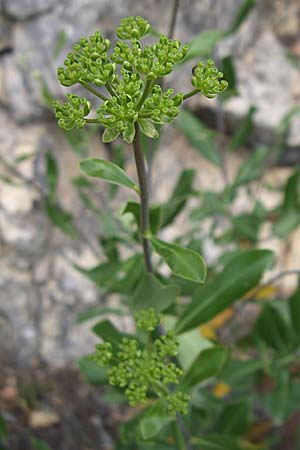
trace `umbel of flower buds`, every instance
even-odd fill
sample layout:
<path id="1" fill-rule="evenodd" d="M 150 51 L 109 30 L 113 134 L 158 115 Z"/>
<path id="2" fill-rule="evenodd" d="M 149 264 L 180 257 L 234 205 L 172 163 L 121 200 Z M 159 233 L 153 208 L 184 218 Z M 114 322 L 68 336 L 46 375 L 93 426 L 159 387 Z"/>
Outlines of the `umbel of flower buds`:
<path id="1" fill-rule="evenodd" d="M 169 414 L 174 415 L 178 412 L 184 414 L 187 412 L 189 399 L 189 395 L 179 390 L 169 389 L 173 385 L 178 385 L 183 371 L 174 363 L 169 360 L 176 355 L 178 351 L 179 344 L 173 333 L 169 333 L 155 339 L 150 348 L 145 348 L 134 338 L 124 338 L 113 352 L 113 346 L 108 342 L 96 345 L 96 351 L 88 357 L 102 367 L 109 366 L 108 377 L 110 384 L 124 389 L 124 392 L 128 399 L 129 405 L 134 406 L 140 403 L 145 403 L 150 397 L 150 392 L 156 392 L 158 396 L 164 399 L 168 410 Z M 151 335 L 155 330 L 161 321 L 160 315 L 156 313 L 154 309 L 152 308 L 146 310 L 142 310 L 134 315 L 137 327 Z"/>
<path id="2" fill-rule="evenodd" d="M 96 96 L 99 103 L 95 105 L 95 114 L 92 118 L 88 117 L 92 107 L 88 101 L 75 95 L 68 95 L 68 101 L 62 105 L 56 100 L 54 104 L 58 125 L 66 130 L 83 127 L 86 123 L 97 123 L 104 128 L 103 141 L 110 142 L 120 136 L 128 143 L 132 143 L 134 139 L 137 125 L 145 135 L 151 138 L 155 138 L 159 135 L 155 124 L 163 124 L 172 123 L 178 115 L 181 102 L 192 95 L 189 94 L 175 93 L 169 89 L 164 92 L 159 83 L 159 79 L 168 75 L 173 71 L 176 65 L 184 60 L 188 52 L 188 45 L 181 45 L 180 41 L 167 38 L 165 35 L 161 35 L 158 41 L 150 45 L 142 46 L 140 39 L 150 32 L 151 27 L 147 20 L 139 16 L 123 18 L 115 33 L 119 39 L 110 51 L 111 43 L 98 32 L 88 38 L 83 38 L 73 47 L 73 51 L 67 55 L 63 67 L 58 68 L 58 79 L 63 86 L 69 87 L 76 84 L 81 85 Z M 192 94 L 199 92 L 211 99 L 226 89 L 228 83 L 222 79 L 223 75 L 214 65 L 213 61 L 209 60 L 206 64 L 200 62 L 193 71 L 191 82 L 195 88 Z"/>

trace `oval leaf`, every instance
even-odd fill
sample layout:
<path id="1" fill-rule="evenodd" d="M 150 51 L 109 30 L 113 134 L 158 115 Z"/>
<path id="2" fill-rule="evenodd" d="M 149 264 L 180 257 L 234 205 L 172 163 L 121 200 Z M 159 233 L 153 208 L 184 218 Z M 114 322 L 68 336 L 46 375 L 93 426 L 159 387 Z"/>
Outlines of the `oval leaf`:
<path id="1" fill-rule="evenodd" d="M 206 266 L 204 261 L 200 254 L 191 249 L 180 246 L 176 244 L 167 243 L 151 236 L 150 240 L 153 248 L 165 261 L 173 273 L 179 277 L 200 283 L 204 283 L 206 276 Z"/>
<path id="2" fill-rule="evenodd" d="M 162 400 L 160 400 L 153 404 L 145 413 L 139 423 L 140 431 L 141 435 L 143 439 L 147 440 L 153 437 L 159 433 L 164 427 L 174 420 L 174 418 L 167 414 L 166 408 Z"/>
<path id="3" fill-rule="evenodd" d="M 182 382 L 182 384 L 185 389 L 189 389 L 209 378 L 214 377 L 222 370 L 228 357 L 228 350 L 221 346 L 214 346 L 216 347 L 209 348 L 202 351 L 200 353 L 186 373 Z"/>
<path id="4" fill-rule="evenodd" d="M 135 192 L 139 193 L 139 189 L 137 185 L 128 176 L 122 169 L 113 163 L 105 160 L 93 158 L 89 158 L 81 161 L 80 166 L 81 170 L 87 175 L 93 177 L 103 179 L 113 184 L 127 187 L 134 190 Z"/>
<path id="5" fill-rule="evenodd" d="M 155 277 L 155 276 L 149 273 L 146 273 L 137 288 L 131 300 L 131 305 L 134 310 L 147 309 L 152 307 L 159 311 L 163 311 L 173 304 L 176 300 L 179 294 L 179 290 L 178 286 L 172 285 L 167 286 L 163 286 Z"/>
<path id="6" fill-rule="evenodd" d="M 176 333 L 181 333 L 207 322 L 228 307 L 235 301 L 238 300 L 251 289 L 257 286 L 262 275 L 274 262 L 274 255 L 272 251 L 255 249 L 253 250 L 246 250 L 230 260 L 230 261 L 223 271 L 203 287 L 199 287 L 194 293 L 192 301 L 185 309 L 175 328 Z"/>
<path id="7" fill-rule="evenodd" d="M 178 127 L 186 137 L 189 142 L 202 156 L 213 164 L 219 167 L 221 166 L 221 160 L 220 156 L 219 151 L 215 145 L 212 138 L 213 133 L 200 121 L 200 119 L 190 112 L 182 110 L 180 115 L 177 120 L 176 123 Z"/>

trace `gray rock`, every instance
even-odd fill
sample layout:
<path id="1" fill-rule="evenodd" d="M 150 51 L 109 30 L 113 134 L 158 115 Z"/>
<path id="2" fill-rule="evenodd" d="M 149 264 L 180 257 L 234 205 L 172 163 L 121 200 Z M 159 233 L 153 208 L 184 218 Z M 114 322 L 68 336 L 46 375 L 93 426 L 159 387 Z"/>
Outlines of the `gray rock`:
<path id="1" fill-rule="evenodd" d="M 3 12 L 14 19 L 23 20 L 35 15 L 40 14 L 54 7 L 55 3 L 57 3 L 57 0 L 2 0 L 2 4 Z"/>

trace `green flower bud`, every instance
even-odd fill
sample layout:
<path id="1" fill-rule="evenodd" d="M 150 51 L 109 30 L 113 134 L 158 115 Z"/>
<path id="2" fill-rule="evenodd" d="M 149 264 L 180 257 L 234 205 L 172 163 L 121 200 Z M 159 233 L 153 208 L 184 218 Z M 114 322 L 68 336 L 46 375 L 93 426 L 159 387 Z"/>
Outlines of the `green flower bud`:
<path id="1" fill-rule="evenodd" d="M 153 309 L 155 308 L 151 308 L 146 310 L 142 310 L 135 314 L 134 316 L 135 322 L 136 320 L 137 327 L 145 331 L 153 331 L 159 324 L 161 320 L 161 316 Z"/>
<path id="2" fill-rule="evenodd" d="M 95 362 L 102 367 L 104 367 L 108 365 L 113 355 L 112 352 L 112 345 L 108 342 L 107 342 L 100 344 L 96 344 L 95 349 L 96 347 L 96 352 L 90 355 L 89 354 L 89 359 Z"/>
<path id="3" fill-rule="evenodd" d="M 174 394 L 172 394 L 166 397 L 168 413 L 173 416 L 174 416 L 178 413 L 183 414 L 187 414 L 188 410 L 188 405 L 190 398 L 190 396 L 180 391 L 179 391 Z"/>
<path id="4" fill-rule="evenodd" d="M 121 39 L 129 40 L 134 39 L 138 39 L 149 33 L 151 27 L 150 26 L 149 22 L 145 19 L 139 16 L 135 17 L 129 16 L 129 17 L 122 19 L 120 24 L 117 28 L 116 35 Z"/>
<path id="5" fill-rule="evenodd" d="M 53 106 L 55 110 L 55 116 L 58 120 L 58 126 L 66 130 L 70 130 L 74 128 L 80 128 L 84 126 L 86 122 L 85 116 L 89 114 L 91 107 L 90 102 L 85 99 L 72 94 L 67 94 L 68 101 L 62 105 L 57 101 L 53 101 Z"/>
<path id="6" fill-rule="evenodd" d="M 218 94 L 224 91 L 228 86 L 227 81 L 223 80 L 223 73 L 219 71 L 215 65 L 213 60 L 208 60 L 205 66 L 204 62 L 199 62 L 193 70 L 193 75 L 191 81 L 192 85 L 204 95 L 209 98 L 214 98 Z"/>

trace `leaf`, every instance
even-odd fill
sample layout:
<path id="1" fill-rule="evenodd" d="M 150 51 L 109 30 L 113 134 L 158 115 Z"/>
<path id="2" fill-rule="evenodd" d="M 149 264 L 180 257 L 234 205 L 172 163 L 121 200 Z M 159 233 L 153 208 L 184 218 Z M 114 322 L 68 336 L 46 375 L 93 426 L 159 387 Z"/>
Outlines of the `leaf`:
<path id="1" fill-rule="evenodd" d="M 73 218 L 72 214 L 64 210 L 57 204 L 53 203 L 47 197 L 44 201 L 44 206 L 47 214 L 52 223 L 62 230 L 66 234 L 74 238 L 79 238 L 78 232 L 73 222 Z"/>
<path id="2" fill-rule="evenodd" d="M 287 212 L 283 211 L 282 211 L 281 215 L 277 221 L 274 224 L 272 228 L 275 235 L 281 238 L 286 238 L 293 230 L 299 226 L 300 222 L 300 211 L 294 210 L 288 210 Z"/>
<path id="3" fill-rule="evenodd" d="M 80 166 L 81 170 L 87 175 L 89 176 L 103 179 L 113 184 L 127 187 L 134 190 L 135 192 L 139 193 L 139 189 L 137 185 L 127 175 L 122 169 L 113 163 L 105 160 L 93 158 L 89 158 L 81 161 Z"/>
<path id="4" fill-rule="evenodd" d="M 300 338 L 300 282 L 296 290 L 293 295 L 289 298 L 289 303 L 290 319 L 295 333 L 299 340 Z"/>
<path id="5" fill-rule="evenodd" d="M 135 127 L 133 123 L 128 123 L 126 130 L 123 133 L 123 139 L 129 144 L 131 144 L 133 142 L 135 135 Z"/>
<path id="6" fill-rule="evenodd" d="M 195 115 L 188 111 L 182 110 L 180 116 L 177 118 L 176 123 L 178 127 L 182 132 L 190 143 L 202 156 L 213 164 L 219 167 L 221 166 L 221 160 L 219 152 L 212 139 L 213 132 L 207 128 Z"/>
<path id="7" fill-rule="evenodd" d="M 131 299 L 131 306 L 133 310 L 147 309 L 152 307 L 158 311 L 164 311 L 174 303 L 179 295 L 179 288 L 174 285 L 163 286 L 155 277 L 155 276 L 149 273 L 145 273 L 142 279 L 133 295 Z"/>
<path id="8" fill-rule="evenodd" d="M 107 314 L 112 314 L 120 316 L 124 316 L 127 312 L 123 309 L 119 308 L 115 308 L 103 306 L 104 307 L 98 306 L 99 307 L 95 306 L 97 307 L 90 308 L 80 314 L 78 318 L 77 323 L 82 323 L 86 321 L 90 320 L 96 317 Z"/>
<path id="9" fill-rule="evenodd" d="M 51 200 L 54 200 L 58 182 L 58 178 L 59 174 L 58 167 L 57 163 L 53 155 L 49 150 L 46 154 L 46 174 L 48 191 L 48 195 Z"/>
<path id="10" fill-rule="evenodd" d="M 178 321 L 175 330 L 178 334 L 200 325 L 208 321 L 239 299 L 247 292 L 258 284 L 263 274 L 274 262 L 274 256 L 273 252 L 266 250 L 250 249 L 239 254 L 231 260 L 221 273 L 217 275 L 209 282 L 205 286 L 197 288 L 193 296 L 192 302 L 186 307 Z"/>
<path id="11" fill-rule="evenodd" d="M 153 248 L 165 261 L 173 273 L 179 277 L 200 283 L 204 283 L 206 276 L 206 265 L 201 255 L 190 249 L 174 244 L 168 243 L 151 236 L 150 241 Z"/>
<path id="12" fill-rule="evenodd" d="M 142 131 L 147 137 L 152 138 L 158 138 L 159 136 L 159 134 L 154 125 L 150 120 L 140 118 L 138 122 L 140 126 Z"/>
<path id="13" fill-rule="evenodd" d="M 267 159 L 269 155 L 269 151 L 267 147 L 261 145 L 243 164 L 240 168 L 237 174 L 236 178 L 234 182 L 234 186 L 238 187 L 242 185 L 247 184 L 258 179 L 262 173 L 264 169 L 264 164 Z"/>
<path id="14" fill-rule="evenodd" d="M 99 366 L 95 361 L 91 361 L 88 357 L 83 357 L 79 359 L 78 363 L 80 371 L 83 375 L 88 383 L 93 384 L 105 384 L 107 381 L 107 369 Z"/>
<path id="15" fill-rule="evenodd" d="M 202 437 L 196 438 L 194 439 L 195 443 L 199 444 L 199 449 L 204 450 L 253 450 L 257 449 L 257 447 L 244 440 L 218 433 L 219 434 L 208 434 Z"/>
<path id="16" fill-rule="evenodd" d="M 227 36 L 237 31 L 241 24 L 245 21 L 253 7 L 255 6 L 256 2 L 256 0 L 245 0 L 239 9 L 236 15 L 233 20 L 231 25 L 227 31 L 226 32 L 226 36 Z"/>
<path id="17" fill-rule="evenodd" d="M 105 320 L 98 322 L 92 329 L 93 332 L 99 337 L 106 341 L 110 342 L 115 350 L 116 350 L 119 345 L 124 337 L 129 337 L 129 335 L 125 333 L 120 332 L 109 320 Z"/>
<path id="18" fill-rule="evenodd" d="M 30 443 L 32 450 L 52 450 L 47 444 L 46 442 L 40 439 L 35 437 L 36 436 L 31 436 L 30 439 Z"/>
<path id="19" fill-rule="evenodd" d="M 185 374 L 182 383 L 184 389 L 190 389 L 202 382 L 210 378 L 217 376 L 223 367 L 228 357 L 228 350 L 221 346 L 216 346 L 204 350 L 200 352 L 198 356 Z"/>
<path id="20" fill-rule="evenodd" d="M 263 310 L 256 323 L 254 330 L 254 335 L 258 338 L 263 340 L 267 345 L 272 347 L 277 350 L 282 351 L 286 351 L 290 342 L 288 329 L 284 319 L 280 314 L 280 312 L 270 304 L 266 304 Z"/>
<path id="21" fill-rule="evenodd" d="M 234 230 L 236 236 L 243 240 L 248 240 L 254 242 L 256 242 L 258 238 L 258 233 L 263 221 L 254 214 L 243 214 L 238 216 L 232 217 L 232 221 Z"/>
<path id="22" fill-rule="evenodd" d="M 194 329 L 187 332 L 180 334 L 177 338 L 179 342 L 179 347 L 178 354 L 177 358 L 183 370 L 188 370 L 191 366 L 197 357 L 200 351 L 212 347 L 212 343 L 200 334 L 198 329 Z"/>
<path id="23" fill-rule="evenodd" d="M 102 142 L 105 143 L 109 143 L 113 141 L 118 137 L 120 133 L 117 128 L 106 128 L 103 133 L 102 138 Z"/>
<path id="24" fill-rule="evenodd" d="M 289 178 L 285 186 L 284 191 L 283 210 L 286 211 L 294 209 L 297 209 L 299 212 L 300 200 L 300 172 L 298 168 Z"/>
<path id="25" fill-rule="evenodd" d="M 246 143 L 253 130 L 253 118 L 257 110 L 256 106 L 251 106 L 249 109 L 247 114 L 243 119 L 231 138 L 227 147 L 227 150 L 232 152 L 238 149 Z"/>
<path id="26" fill-rule="evenodd" d="M 174 420 L 174 418 L 167 414 L 166 407 L 163 401 L 160 400 L 151 405 L 143 415 L 142 419 L 140 420 L 139 427 L 141 435 L 144 440 L 150 439 L 157 435 L 164 427 Z"/>
<path id="27" fill-rule="evenodd" d="M 162 213 L 161 206 L 159 205 L 151 204 L 149 210 L 149 215 L 150 229 L 153 234 L 155 234 L 159 231 L 161 224 L 162 217 Z M 134 217 L 138 227 L 140 230 L 140 204 L 136 202 L 130 201 L 126 204 L 124 211 L 123 209 L 123 214 L 127 213 L 131 213 Z"/>
<path id="28" fill-rule="evenodd" d="M 189 45 L 189 49 L 186 57 L 184 63 L 191 59 L 206 56 L 212 55 L 215 46 L 224 36 L 224 32 L 218 29 L 212 29 L 204 31 L 197 35 L 190 41 Z"/>
<path id="29" fill-rule="evenodd" d="M 163 205 L 162 212 L 162 227 L 168 226 L 183 209 L 185 207 L 188 197 L 192 194 L 193 190 L 193 183 L 195 178 L 196 172 L 194 169 L 186 169 L 181 172 L 174 189 L 168 201 Z"/>
<path id="30" fill-rule="evenodd" d="M 2 415 L 0 413 L 0 444 L 2 440 L 3 441 L 6 441 L 7 437 L 7 429 L 5 421 Z"/>
<path id="31" fill-rule="evenodd" d="M 236 74 L 234 62 L 232 56 L 226 56 L 222 59 L 221 70 L 223 73 L 224 78 L 228 83 L 228 87 L 225 91 L 220 94 L 220 100 L 225 101 L 234 96 L 238 95 L 237 86 Z"/>
<path id="32" fill-rule="evenodd" d="M 248 401 L 242 400 L 226 405 L 217 421 L 216 428 L 221 434 L 241 436 L 245 434 L 249 427 L 251 419 L 251 406 Z"/>

